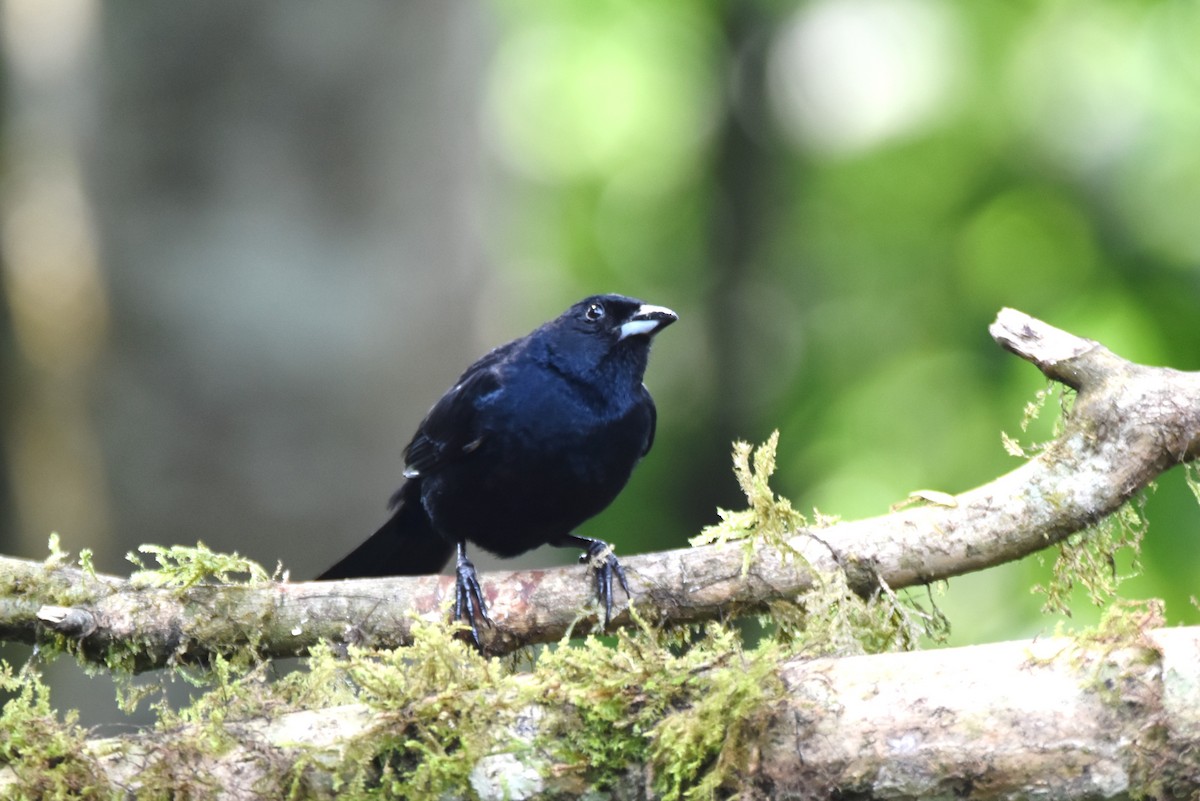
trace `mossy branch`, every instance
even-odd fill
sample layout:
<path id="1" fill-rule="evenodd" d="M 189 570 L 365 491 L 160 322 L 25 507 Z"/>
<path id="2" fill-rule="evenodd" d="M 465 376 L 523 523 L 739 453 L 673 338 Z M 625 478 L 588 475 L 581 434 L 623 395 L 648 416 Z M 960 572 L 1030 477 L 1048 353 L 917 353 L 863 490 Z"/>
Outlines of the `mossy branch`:
<path id="1" fill-rule="evenodd" d="M 806 592 L 825 576 L 844 570 L 850 588 L 863 596 L 920 585 L 1014 560 L 1055 545 L 1113 513 L 1161 473 L 1200 454 L 1200 374 L 1132 364 L 1093 341 L 1080 338 L 1007 308 L 989 329 L 996 341 L 1079 393 L 1058 437 L 1027 463 L 989 483 L 934 504 L 869 519 L 796 530 L 773 544 L 768 538 L 749 553 L 742 542 L 719 542 L 689 549 L 622 557 L 639 612 L 650 622 L 680 623 L 720 618 L 734 612 L 762 611 Z M 137 670 L 241 650 L 249 645 L 265 656 L 301 655 L 322 639 L 387 647 L 411 642 L 412 611 L 427 621 L 443 619 L 453 586 L 448 576 L 407 577 L 322 583 L 293 583 L 262 580 L 230 587 L 204 583 L 195 577 L 162 588 L 67 566 L 61 558 L 42 563 L 0 558 L 0 640 L 68 643 L 84 657 Z M 483 580 L 496 626 L 483 631 L 487 650 L 496 654 L 594 629 L 597 618 L 586 566 L 490 573 Z M 766 463 L 749 466 L 749 451 L 741 454 L 748 491 L 757 492 L 756 476 L 770 472 Z M 767 505 L 750 513 L 774 524 L 796 513 Z M 616 627 L 630 624 L 627 608 L 614 617 Z"/>
<path id="2" fill-rule="evenodd" d="M 789 657 L 770 646 L 748 652 L 729 642 L 678 654 L 641 639 L 560 649 L 533 673 L 503 673 L 439 629 L 417 626 L 416 646 L 391 653 L 318 654 L 310 667 L 332 691 L 330 707 L 298 710 L 290 676 L 265 691 L 258 676 L 225 682 L 198 703 L 223 715 L 175 721 L 138 734 L 91 739 L 74 723 L 58 724 L 39 685 L 26 683 L 4 714 L 21 737 L 0 747 L 0 795 L 36 786 L 45 798 L 186 797 L 237 801 L 260 798 L 473 798 L 485 800 L 577 797 L 699 799 L 725 797 L 906 799 L 917 798 L 1196 798 L 1200 789 L 1200 627 L 1160 629 L 1153 610 L 1119 610 L 1112 625 L 1078 638 L 1055 637 L 934 651 L 816 659 Z M 359 702 L 337 704 L 337 688 L 352 681 L 360 688 Z M 0 689 L 15 683 L 0 673 Z"/>

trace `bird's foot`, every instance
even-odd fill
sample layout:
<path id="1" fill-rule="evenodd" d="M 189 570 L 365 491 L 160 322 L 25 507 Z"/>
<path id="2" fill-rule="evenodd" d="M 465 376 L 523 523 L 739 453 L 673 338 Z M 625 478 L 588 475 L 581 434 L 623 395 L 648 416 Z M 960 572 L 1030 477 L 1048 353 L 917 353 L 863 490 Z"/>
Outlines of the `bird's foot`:
<path id="1" fill-rule="evenodd" d="M 460 549 L 456 565 L 456 598 L 454 612 L 454 619 L 465 623 L 469 626 L 472 640 L 477 647 L 482 647 L 476 617 L 480 618 L 489 626 L 493 625 L 492 619 L 489 615 L 474 565 Z"/>
<path id="2" fill-rule="evenodd" d="M 603 540 L 588 540 L 585 553 L 580 557 L 580 562 L 590 564 L 595 574 L 597 596 L 605 609 L 604 628 L 608 627 L 612 617 L 613 597 L 614 593 L 613 582 L 614 575 L 627 597 L 632 598 L 625 572 L 615 555 L 611 546 Z"/>

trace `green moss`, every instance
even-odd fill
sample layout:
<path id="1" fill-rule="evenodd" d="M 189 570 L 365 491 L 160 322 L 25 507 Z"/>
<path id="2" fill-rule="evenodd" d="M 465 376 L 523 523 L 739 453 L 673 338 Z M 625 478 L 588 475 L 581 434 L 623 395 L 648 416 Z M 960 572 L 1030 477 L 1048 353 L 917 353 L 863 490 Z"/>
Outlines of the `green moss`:
<path id="1" fill-rule="evenodd" d="M 691 703 L 669 713 L 650 730 L 650 760 L 655 769 L 655 786 L 665 799 L 706 799 L 716 797 L 718 791 L 734 784 L 752 763 L 751 752 L 758 733 L 762 731 L 766 718 L 785 694 L 778 672 L 781 655 L 774 641 L 764 640 L 753 651 L 745 652 L 734 646 L 723 663 L 697 675 L 689 690 Z"/>
<path id="2" fill-rule="evenodd" d="M 1011 436 L 1005 432 L 1001 432 L 1001 439 L 1006 452 L 1013 456 L 1030 459 L 1045 451 L 1063 433 L 1065 422 L 1069 417 L 1076 398 L 1076 392 L 1062 384 L 1051 382 L 1047 387 L 1038 391 L 1034 399 L 1026 404 L 1020 426 L 1022 434 L 1027 434 L 1030 428 L 1039 418 L 1048 400 L 1057 395 L 1059 403 L 1060 415 L 1053 424 L 1050 440 L 1032 442 L 1024 444 L 1017 438 Z"/>
<path id="3" fill-rule="evenodd" d="M 205 669 L 192 668 L 163 672 L 158 683 L 127 691 L 121 701 L 128 712 L 141 701 L 159 694 L 152 707 L 156 715 L 156 738 L 166 746 L 152 749 L 142 757 L 144 765 L 137 774 L 139 799 L 210 798 L 220 789 L 210 769 L 214 761 L 240 745 L 246 726 L 265 723 L 306 708 L 332 706 L 353 701 L 355 696 L 344 686 L 344 667 L 333 668 L 335 658 L 326 646 L 315 650 L 309 671 L 298 671 L 273 682 L 274 665 L 259 661 L 249 652 L 227 659 L 217 655 Z M 317 750 L 305 746 L 255 748 L 246 755 L 260 776 L 258 791 L 265 797 L 280 797 L 280 788 L 287 788 L 289 798 L 305 791 L 309 766 L 317 763 Z M 175 709 L 167 702 L 166 683 L 177 677 L 200 689 L 183 708 Z"/>
<path id="4" fill-rule="evenodd" d="M 489 754 L 507 753 L 559 777 L 577 774 L 583 786 L 610 787 L 620 782 L 631 765 L 650 763 L 657 793 L 667 799 L 707 799 L 742 780 L 750 749 L 764 718 L 783 695 L 777 667 L 790 651 L 769 638 L 748 649 L 735 628 L 717 623 L 672 631 L 659 631 L 637 618 L 635 627 L 604 639 L 593 637 L 540 650 L 523 669 L 499 659 L 483 657 L 457 637 L 459 628 L 414 620 L 413 646 L 387 651 L 352 649 L 341 659 L 326 648 L 314 652 L 305 671 L 270 685 L 279 703 L 303 705 L 318 698 L 327 707 L 329 688 L 340 694 L 333 702 L 354 698 L 371 708 L 376 722 L 349 745 L 343 764 L 349 766 L 334 788 L 344 799 L 434 798 L 469 787 L 471 771 Z M 546 711 L 541 737 L 535 742 L 518 735 L 518 721 L 536 707 Z"/>
<path id="5" fill-rule="evenodd" d="M 1140 572 L 1140 546 L 1147 528 L 1143 495 L 1091 526 L 1072 534 L 1058 544 L 1050 580 L 1044 585 L 1034 586 L 1033 592 L 1044 595 L 1043 613 L 1071 615 L 1070 598 L 1075 587 L 1084 589 L 1093 605 L 1102 606 L 1113 598 L 1121 581 Z M 1052 448 L 1064 432 L 1076 399 L 1076 392 L 1054 382 L 1047 388 L 1039 391 L 1034 400 L 1026 405 L 1020 428 L 1024 434 L 1040 415 L 1048 400 L 1058 393 L 1061 416 L 1053 423 L 1053 440 L 1025 445 L 1006 434 L 1002 434 L 1006 450 L 1016 457 L 1031 458 Z M 1125 551 L 1130 561 L 1129 576 L 1122 576 L 1118 568 L 1118 555 Z M 1067 498 L 1047 491 L 1046 503 L 1060 507 Z M 1200 501 L 1200 482 L 1189 479 L 1190 485 Z M 1189 477 L 1199 475 L 1189 468 Z"/>
<path id="6" fill-rule="evenodd" d="M 16 677 L 8 664 L 0 661 L 0 692 L 15 693 L 4 705 L 0 717 L 0 766 L 11 771 L 16 781 L 5 789 L 5 797 L 14 801 L 65 801 L 69 799 L 116 799 L 123 796 L 116 789 L 108 786 L 94 759 L 83 750 L 86 733 L 78 724 L 76 712 L 69 712 L 60 720 L 51 705 L 49 689 L 34 670 L 28 668 Z"/>
<path id="7" fill-rule="evenodd" d="M 1071 615 L 1070 598 L 1075 587 L 1084 588 L 1092 605 L 1103 606 L 1113 599 L 1121 582 L 1140 573 L 1140 550 L 1148 525 L 1144 512 L 1145 495 L 1125 504 L 1114 513 L 1088 528 L 1070 535 L 1058 545 L 1050 579 L 1046 584 L 1033 587 L 1032 592 L 1045 595 L 1042 612 Z M 1128 574 L 1123 575 L 1118 567 L 1118 560 L 1129 558 Z"/>
<path id="8" fill-rule="evenodd" d="M 747 571 L 757 549 L 763 546 L 775 547 L 785 554 L 804 560 L 789 541 L 807 522 L 804 516 L 793 508 L 789 500 L 776 495 L 769 485 L 769 480 L 776 468 L 776 455 L 779 433 L 776 429 L 765 443 L 756 448 L 743 441 L 735 442 L 733 448 L 733 468 L 735 476 L 749 504 L 749 508 L 743 511 L 717 510 L 722 522 L 705 528 L 698 536 L 689 540 L 693 546 L 742 540 L 744 548 L 743 574 Z"/>
<path id="9" fill-rule="evenodd" d="M 896 593 L 879 577 L 877 590 L 864 598 L 849 586 L 843 571 L 818 576 L 816 587 L 794 600 L 772 602 L 762 620 L 764 626 L 774 627 L 774 637 L 786 645 L 793 654 L 808 656 L 836 656 L 917 650 L 924 641 L 943 643 L 949 634 L 949 621 L 937 606 L 932 588 L 926 588 L 926 600 L 922 603 L 915 592 Z"/>
<path id="10" fill-rule="evenodd" d="M 1149 634 L 1165 625 L 1165 610 L 1163 602 L 1158 599 L 1116 599 L 1105 609 L 1096 627 L 1079 632 L 1075 636 L 1082 646 L 1095 645 L 1108 645 L 1116 647 L 1135 647 L 1158 650 Z"/>
<path id="11" fill-rule="evenodd" d="M 129 577 L 133 586 L 148 587 L 166 587 L 186 589 L 211 580 L 224 584 L 239 583 L 238 576 L 246 576 L 245 581 L 252 584 L 262 583 L 270 580 L 270 576 L 262 566 L 253 561 L 240 556 L 236 552 L 229 554 L 214 552 L 199 541 L 195 547 L 144 545 L 138 547 L 140 553 L 152 555 L 160 567 L 153 569 L 147 568 L 142 560 L 130 551 L 125 558 L 139 568 Z"/>
<path id="12" fill-rule="evenodd" d="M 44 569 L 40 571 L 24 569 L 16 571 L 0 571 L 0 593 L 4 598 L 34 602 L 39 605 L 55 605 L 67 607 L 93 600 L 98 587 L 102 586 L 96 579 L 92 562 L 92 552 L 87 549 L 81 551 L 78 561 L 84 580 L 80 581 L 78 573 L 67 569 L 70 565 L 70 553 L 61 548 L 60 539 L 56 533 L 49 536 L 49 553 L 44 562 Z"/>
<path id="13" fill-rule="evenodd" d="M 544 735 L 541 744 L 565 770 L 577 771 L 587 782 L 603 788 L 617 783 L 631 764 L 648 763 L 652 766 L 655 792 L 667 800 L 713 798 L 719 789 L 734 784 L 748 763 L 748 748 L 766 713 L 784 693 L 776 672 L 783 653 L 776 643 L 766 639 L 753 649 L 745 649 L 737 632 L 718 623 L 691 630 L 688 644 L 679 636 L 657 632 L 638 619 L 637 629 L 620 631 L 612 647 L 591 636 L 580 644 L 563 643 L 540 656 L 534 676 L 533 697 L 565 713 Z"/>
<path id="14" fill-rule="evenodd" d="M 750 507 L 745 511 L 718 510 L 722 522 L 705 530 L 690 542 L 695 546 L 736 541 L 743 542 L 743 574 L 760 548 L 773 547 L 797 560 L 814 575 L 814 589 L 796 598 L 772 602 L 760 622 L 795 653 L 810 655 L 869 653 L 917 648 L 923 637 L 938 643 L 949 634 L 949 624 L 929 593 L 924 606 L 910 592 L 896 593 L 879 577 L 875 589 L 865 597 L 849 587 L 844 569 L 825 575 L 814 570 L 790 542 L 808 523 L 787 499 L 777 496 L 768 483 L 775 470 L 779 431 L 775 431 L 766 442 L 756 448 L 742 441 L 734 444 L 733 471 Z M 835 522 L 837 518 L 816 513 L 821 525 Z"/>
<path id="15" fill-rule="evenodd" d="M 60 536 L 57 532 L 53 532 L 49 535 L 48 544 L 49 554 L 44 562 L 48 568 L 53 568 L 65 565 L 69 559 L 70 554 L 61 547 L 61 541 Z"/>
<path id="16" fill-rule="evenodd" d="M 411 646 L 392 650 L 372 651 L 351 648 L 344 673 L 355 688 L 359 700 L 378 713 L 377 723 L 357 738 L 347 754 L 350 762 L 360 767 L 342 791 L 344 798 L 433 798 L 468 785 L 468 775 L 479 759 L 494 750 L 493 736 L 513 719 L 518 703 L 511 674 L 500 659 L 484 657 L 456 635 L 461 627 L 427 623 L 414 615 Z M 377 780 L 369 767 L 379 771 Z"/>

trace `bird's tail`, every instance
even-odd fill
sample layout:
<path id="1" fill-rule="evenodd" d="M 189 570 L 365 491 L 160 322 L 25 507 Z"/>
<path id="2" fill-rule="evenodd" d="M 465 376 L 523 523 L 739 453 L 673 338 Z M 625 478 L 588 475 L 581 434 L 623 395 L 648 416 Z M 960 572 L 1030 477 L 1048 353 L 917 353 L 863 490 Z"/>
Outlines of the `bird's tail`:
<path id="1" fill-rule="evenodd" d="M 445 566 L 454 549 L 454 544 L 441 536 L 433 529 L 415 491 L 405 492 L 409 487 L 416 488 L 411 482 L 396 495 L 392 516 L 373 534 L 344 558 L 320 575 L 316 580 L 328 580 L 401 575 L 420 575 L 437 573 Z"/>

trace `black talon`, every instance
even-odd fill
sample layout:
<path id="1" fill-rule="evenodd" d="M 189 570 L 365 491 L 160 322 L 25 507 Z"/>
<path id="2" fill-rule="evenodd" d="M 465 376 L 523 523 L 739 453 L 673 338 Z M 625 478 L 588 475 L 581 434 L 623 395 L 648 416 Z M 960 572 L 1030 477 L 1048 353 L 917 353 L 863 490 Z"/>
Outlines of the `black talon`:
<path id="1" fill-rule="evenodd" d="M 482 647 L 475 614 L 490 626 L 494 625 L 492 619 L 489 615 L 474 565 L 466 556 L 465 543 L 459 542 L 457 546 L 456 577 L 456 598 L 454 612 L 454 620 L 469 623 L 472 640 L 477 647 Z"/>
<path id="2" fill-rule="evenodd" d="M 592 564 L 595 574 L 597 598 L 603 603 L 605 610 L 604 627 L 607 629 L 611 621 L 613 600 L 613 576 L 615 575 L 627 598 L 632 598 L 625 572 L 609 544 L 601 540 L 586 538 L 575 538 L 583 541 L 586 546 L 585 552 L 580 558 L 580 562 Z"/>

